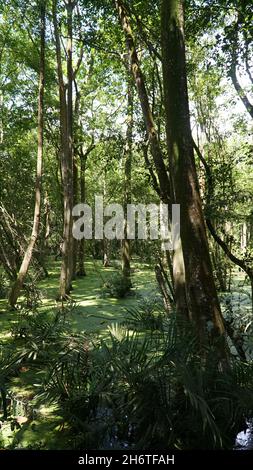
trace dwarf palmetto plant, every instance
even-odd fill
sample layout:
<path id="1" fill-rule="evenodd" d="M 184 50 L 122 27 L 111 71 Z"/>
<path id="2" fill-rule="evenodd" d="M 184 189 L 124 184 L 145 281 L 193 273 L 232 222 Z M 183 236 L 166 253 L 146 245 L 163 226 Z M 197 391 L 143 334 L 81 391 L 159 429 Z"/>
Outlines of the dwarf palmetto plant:
<path id="1" fill-rule="evenodd" d="M 130 307 L 126 309 L 126 316 L 125 325 L 130 328 L 137 330 L 163 330 L 163 322 L 165 318 L 165 314 L 163 304 L 161 297 L 155 296 L 146 298 L 141 298 L 137 303 L 136 307 Z"/>
<path id="2" fill-rule="evenodd" d="M 7 419 L 8 414 L 7 405 L 7 397 L 8 381 L 10 377 L 16 374 L 22 362 L 26 356 L 26 352 L 18 352 L 13 348 L 6 345 L 0 345 L 0 401 L 2 406 L 3 416 L 4 419 Z"/>
<path id="3" fill-rule="evenodd" d="M 126 415 L 133 431 L 135 446 L 140 449 L 149 447 L 210 448 L 231 447 L 236 433 L 243 425 L 244 417 L 252 414 L 253 397 L 252 392 L 253 366 L 232 359 L 230 368 L 223 373 L 218 366 L 218 359 L 211 347 L 206 351 L 205 360 L 199 355 L 197 340 L 187 324 L 173 316 L 164 323 L 163 331 L 155 333 L 132 332 L 126 331 L 125 335 L 116 328 L 111 329 L 111 344 L 104 346 L 106 363 L 110 365 L 114 379 L 111 393 L 113 398 L 114 414 L 118 423 L 123 422 Z"/>
<path id="4" fill-rule="evenodd" d="M 37 397 L 39 403 L 55 403 L 60 409 L 63 420 L 63 426 L 67 425 L 71 430 L 71 445 L 76 447 L 88 442 L 93 446 L 98 446 L 104 435 L 103 413 L 101 413 L 100 403 L 103 401 L 103 392 L 107 390 L 108 386 L 108 376 L 104 370 L 96 359 L 96 344 L 92 343 L 85 335 L 66 335 L 61 342 L 55 345 L 57 352 L 47 361 L 48 365 L 48 371 L 40 387 Z M 101 436 L 99 431 L 101 427 Z"/>
<path id="5" fill-rule="evenodd" d="M 143 320 L 136 327 L 131 324 L 130 329 L 126 324 L 112 325 L 109 329 L 109 338 L 95 341 L 85 334 L 76 335 L 68 333 L 59 319 L 54 323 L 44 324 L 40 329 L 39 324 L 33 328 L 34 336 L 30 333 L 26 349 L 47 372 L 38 394 L 41 401 L 51 401 L 59 406 L 64 422 L 68 424 L 72 445 L 79 447 L 107 448 L 121 443 L 138 449 L 159 448 L 178 448 L 183 449 L 204 448 L 231 448 L 236 434 L 242 429 L 244 418 L 252 416 L 253 404 L 253 366 L 232 358 L 229 368 L 222 372 L 219 366 L 219 360 L 213 346 L 206 346 L 204 357 L 199 352 L 198 340 L 188 322 L 173 315 L 168 316 L 159 310 L 155 314 L 161 315 L 161 323 L 154 329 L 147 329 Z"/>

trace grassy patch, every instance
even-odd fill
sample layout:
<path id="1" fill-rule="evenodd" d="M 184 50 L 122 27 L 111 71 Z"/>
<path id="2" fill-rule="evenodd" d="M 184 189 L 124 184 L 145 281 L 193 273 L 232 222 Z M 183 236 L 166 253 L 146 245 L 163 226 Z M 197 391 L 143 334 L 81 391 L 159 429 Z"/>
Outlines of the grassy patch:
<path id="1" fill-rule="evenodd" d="M 113 274 L 117 271 L 117 266 L 104 269 L 100 262 L 87 261 L 86 266 L 87 277 L 74 279 L 73 284 L 72 298 L 74 303 L 74 307 L 69 315 L 69 320 L 66 324 L 66 328 L 76 333 L 90 333 L 105 339 L 109 334 L 108 327 L 114 323 L 119 323 L 125 319 L 127 307 L 136 305 L 137 299 L 150 293 L 156 289 L 154 273 L 150 268 L 137 262 L 133 263 L 132 278 L 133 287 L 128 296 L 122 299 L 102 298 L 101 293 L 103 283 Z M 3 441 L 2 446 L 9 448 L 32 448 L 37 449 L 41 448 L 52 449 L 67 448 L 68 432 L 61 427 L 62 422 L 56 408 L 50 406 L 41 408 L 34 398 L 37 390 L 36 386 L 43 378 L 44 372 L 31 366 L 25 369 L 21 368 L 17 376 L 13 377 L 9 384 L 8 392 L 18 400 L 28 402 L 34 409 L 39 408 L 39 416 L 24 424 L 21 429 L 11 430 L 12 415 L 4 424 L 0 436 Z M 38 286 L 42 294 L 42 302 L 38 309 L 39 312 L 50 318 L 61 306 L 56 300 L 59 284 L 60 262 L 51 262 L 49 269 L 49 277 L 41 281 Z M 18 311 L 9 311 L 6 300 L 0 299 L 0 320 L 1 324 L 0 341 L 3 345 L 13 341 L 10 331 L 17 323 L 19 315 Z M 22 345 L 22 340 L 16 340 L 17 348 Z M 24 302 L 24 298 L 20 297 L 19 306 Z"/>

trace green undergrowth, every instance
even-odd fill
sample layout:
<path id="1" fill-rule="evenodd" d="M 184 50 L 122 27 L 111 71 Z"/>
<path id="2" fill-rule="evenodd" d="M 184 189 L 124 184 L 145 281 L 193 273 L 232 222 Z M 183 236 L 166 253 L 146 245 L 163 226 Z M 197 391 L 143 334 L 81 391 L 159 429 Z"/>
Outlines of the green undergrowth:
<path id="1" fill-rule="evenodd" d="M 50 276 L 39 282 L 38 287 L 40 295 L 40 302 L 36 310 L 43 320 L 50 320 L 63 308 L 66 319 L 66 333 L 83 334 L 88 334 L 101 339 L 108 339 L 110 325 L 123 322 L 127 314 L 127 308 L 133 307 L 140 298 L 155 290 L 155 280 L 153 272 L 148 266 L 137 262 L 133 262 L 132 275 L 132 290 L 123 298 L 118 299 L 102 295 L 105 283 L 119 271 L 119 264 L 115 263 L 110 268 L 104 268 L 99 261 L 86 261 L 86 276 L 73 280 L 73 289 L 71 295 L 71 301 L 63 304 L 56 301 L 59 283 L 60 262 L 50 262 L 48 271 Z M 7 448 L 68 448 L 68 429 L 62 426 L 62 420 L 55 407 L 50 405 L 41 407 L 37 402 L 36 395 L 38 385 L 43 381 L 46 371 L 32 364 L 28 367 L 21 367 L 16 375 L 10 381 L 8 385 L 8 394 L 14 396 L 16 401 L 28 403 L 34 409 L 39 409 L 39 415 L 27 423 L 23 424 L 21 429 L 11 430 L 12 414 L 4 424 L 0 432 L 0 439 L 1 445 Z M 5 345 L 14 344 L 17 350 L 22 349 L 25 341 L 20 338 L 15 338 L 15 332 L 22 322 L 23 313 L 26 302 L 24 296 L 20 298 L 18 311 L 9 311 L 6 299 L 0 299 L 0 344 Z"/>
<path id="2" fill-rule="evenodd" d="M 104 283 L 114 274 L 118 271 L 118 265 L 104 269 L 99 261 L 88 261 L 86 265 L 87 276 L 73 280 L 73 289 L 71 297 L 75 304 L 75 313 L 71 319 L 71 327 L 74 331 L 79 332 L 83 331 L 104 334 L 107 329 L 107 325 L 116 321 L 121 321 L 124 317 L 125 307 L 136 303 L 137 298 L 153 290 L 155 285 L 155 280 L 153 272 L 148 266 L 137 262 L 133 263 L 133 271 L 132 275 L 133 283 L 133 287 L 129 295 L 124 298 L 120 299 L 106 297 L 102 295 L 103 287 Z M 59 280 L 60 262 L 52 262 L 48 270 L 49 277 L 41 281 L 38 285 L 42 295 L 42 303 L 38 310 L 46 313 L 46 315 L 50 315 L 55 309 L 60 307 L 60 304 L 55 301 L 58 292 Z M 1 298 L 0 303 L 0 319 L 1 323 L 0 340 L 10 340 L 10 329 L 16 322 L 16 313 L 8 311 L 7 301 Z"/>
<path id="3" fill-rule="evenodd" d="M 119 264 L 115 263 L 112 267 L 103 268 L 100 262 L 94 262 L 90 260 L 86 263 L 87 276 L 74 280 L 71 300 L 63 305 L 55 301 L 58 291 L 60 262 L 51 262 L 49 268 L 49 277 L 40 281 L 38 285 L 40 301 L 35 310 L 37 315 L 27 309 L 25 297 L 20 297 L 19 310 L 9 312 L 6 300 L 0 300 L 0 344 L 5 348 L 12 345 L 18 353 L 24 349 L 29 338 L 29 329 L 33 328 L 30 320 L 35 319 L 34 329 L 40 331 L 40 322 L 44 327 L 59 315 L 64 315 L 65 320 L 63 329 L 60 333 L 64 342 L 64 335 L 78 335 L 83 338 L 87 337 L 95 344 L 110 342 L 112 335 L 121 343 L 121 328 L 127 327 L 130 335 L 137 331 L 138 341 L 142 341 L 149 329 L 155 331 L 162 327 L 162 317 L 155 314 L 151 300 L 160 303 L 153 271 L 149 266 L 136 261 L 132 264 L 132 287 L 127 295 L 122 298 L 115 298 L 104 294 L 104 288 L 108 283 L 119 271 Z M 13 397 L 14 403 L 9 414 L 8 419 L 3 422 L 0 434 L 0 445 L 5 448 L 61 449 L 70 448 L 73 443 L 73 437 L 67 424 L 61 414 L 61 409 L 46 400 L 41 402 L 38 391 L 43 381 L 47 380 L 48 370 L 40 366 L 39 362 L 33 359 L 42 352 L 36 350 L 36 336 L 35 344 L 32 348 L 34 356 L 24 366 L 20 365 L 8 381 L 7 395 Z M 240 321 L 242 307 L 244 314 L 250 310 L 249 286 L 244 281 L 243 276 L 239 274 L 234 280 L 232 293 L 221 293 L 223 311 L 228 315 L 232 315 Z M 30 410 L 29 420 L 13 430 L 13 426 L 16 416 L 26 415 L 27 411 L 22 410 L 22 406 L 28 406 Z M 45 347 L 45 353 L 48 348 L 54 349 L 54 338 Z M 123 349 L 122 364 L 125 356 L 123 344 Z M 119 371 L 122 363 L 119 361 Z"/>

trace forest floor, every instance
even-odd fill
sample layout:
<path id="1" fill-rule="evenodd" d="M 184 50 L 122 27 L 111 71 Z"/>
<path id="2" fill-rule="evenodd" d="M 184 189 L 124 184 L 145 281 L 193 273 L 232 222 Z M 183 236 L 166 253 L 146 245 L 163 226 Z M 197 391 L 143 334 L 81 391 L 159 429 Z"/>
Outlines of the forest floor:
<path id="1" fill-rule="evenodd" d="M 123 321 L 126 314 L 126 308 L 136 305 L 137 300 L 147 296 L 157 295 L 157 291 L 154 272 L 147 264 L 134 262 L 132 270 L 132 281 L 133 287 L 129 295 L 121 299 L 110 298 L 102 295 L 102 288 L 107 279 L 113 275 L 118 270 L 120 265 L 116 261 L 112 263 L 112 267 L 103 268 L 100 261 L 87 261 L 86 266 L 87 275 L 74 281 L 72 294 L 73 302 L 66 327 L 76 333 L 86 333 L 105 338 L 109 335 L 108 326 L 113 323 L 119 323 Z M 21 429 L 14 432 L 11 429 L 10 419 L 2 428 L 3 447 L 42 448 L 53 449 L 67 447 L 65 440 L 65 433 L 61 430 L 62 419 L 55 406 L 39 406 L 39 419 L 34 419 L 32 425 L 24 424 Z M 34 369 L 21 368 L 19 375 L 10 381 L 8 392 L 16 398 L 16 415 L 22 415 L 23 404 L 29 401 L 36 411 L 37 406 L 36 401 L 32 398 L 37 390 L 36 386 L 43 378 L 43 371 Z M 43 312 L 49 317 L 57 311 L 61 305 L 55 301 L 58 291 L 59 282 L 60 262 L 51 262 L 49 269 L 49 277 L 39 282 L 38 286 L 41 296 L 41 304 L 37 310 Z M 5 344 L 13 341 L 12 330 L 18 322 L 19 313 L 8 310 L 6 299 L 0 299 L 0 343 Z M 25 299 L 20 298 L 20 302 Z"/>
<path id="2" fill-rule="evenodd" d="M 99 261 L 88 261 L 86 264 L 86 276 L 73 281 L 73 286 L 72 297 L 74 304 L 74 315 L 71 316 L 71 326 L 74 332 L 99 332 L 102 336 L 106 331 L 109 323 L 122 321 L 124 317 L 126 307 L 136 304 L 136 300 L 146 296 L 148 294 L 157 293 L 154 271 L 148 264 L 136 262 L 132 263 L 132 282 L 133 286 L 132 291 L 129 295 L 121 299 L 110 298 L 102 296 L 102 287 L 108 278 L 118 271 L 120 265 L 116 261 L 112 262 L 112 266 L 104 269 Z M 41 305 L 38 310 L 47 313 L 53 312 L 60 305 L 56 301 L 59 285 L 60 262 L 52 262 L 48 270 L 49 276 L 38 283 L 38 288 L 41 294 Z M 8 311 L 7 302 L 5 299 L 0 299 L 0 318 L 1 322 L 0 335 L 0 341 L 7 341 L 10 337 L 10 329 L 17 321 L 17 316 L 16 312 Z"/>
<path id="3" fill-rule="evenodd" d="M 86 264 L 87 276 L 73 281 L 73 302 L 69 316 L 68 328 L 74 332 L 81 333 L 87 333 L 106 338 L 108 334 L 108 326 L 113 323 L 119 323 L 123 321 L 127 313 L 127 307 L 136 306 L 137 301 L 146 296 L 154 296 L 158 293 L 155 280 L 154 271 L 149 265 L 135 261 L 133 265 L 132 280 L 133 286 L 131 294 L 121 300 L 102 296 L 102 287 L 107 278 L 116 272 L 120 265 L 115 261 L 112 267 L 104 269 L 99 261 L 88 261 Z M 12 432 L 11 427 L 11 420 L 3 425 L 0 435 L 1 446 L 8 447 L 59 449 L 68 447 L 68 433 L 62 430 L 62 419 L 55 406 L 50 405 L 39 408 L 39 418 L 35 416 L 32 422 L 24 424 L 22 428 Z M 16 397 L 16 415 L 22 415 L 22 407 L 24 402 L 30 401 L 35 411 L 38 406 L 33 397 L 43 377 L 43 371 L 31 368 L 21 368 L 19 376 L 12 379 L 9 385 L 9 392 Z M 248 285 L 244 281 L 244 277 L 240 272 L 234 275 L 232 293 L 220 294 L 223 310 L 230 311 L 239 318 L 243 315 L 248 314 L 251 304 Z M 49 316 L 59 308 L 55 300 L 58 291 L 60 262 L 51 262 L 49 270 L 49 277 L 39 282 L 38 286 L 42 296 L 39 311 Z M 0 343 L 5 344 L 14 340 L 11 331 L 18 320 L 18 313 L 8 311 L 6 300 L 0 300 Z"/>

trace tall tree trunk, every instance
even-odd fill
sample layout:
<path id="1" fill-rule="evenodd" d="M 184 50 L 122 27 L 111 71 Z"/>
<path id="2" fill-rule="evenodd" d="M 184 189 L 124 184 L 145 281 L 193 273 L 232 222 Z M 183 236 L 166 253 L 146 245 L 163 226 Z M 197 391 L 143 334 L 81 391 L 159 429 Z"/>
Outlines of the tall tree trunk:
<path id="1" fill-rule="evenodd" d="M 229 74 L 230 76 L 235 89 L 245 108 L 253 120 L 253 106 L 249 100 L 247 95 L 245 91 L 241 85 L 237 77 L 236 64 L 235 62 L 232 66 Z"/>
<path id="2" fill-rule="evenodd" d="M 40 269 L 45 277 L 49 276 L 46 266 L 46 260 L 48 252 L 48 241 L 50 234 L 51 227 L 50 226 L 50 216 L 51 208 L 47 192 L 46 190 L 43 203 L 44 211 L 41 215 L 40 239 L 36 251 L 34 252 L 34 256 L 38 264 Z"/>
<path id="3" fill-rule="evenodd" d="M 95 147 L 95 145 L 93 139 L 92 140 L 91 144 L 84 153 L 82 146 L 81 147 L 78 152 L 80 160 L 80 189 L 81 203 L 86 203 L 86 167 L 87 159 L 89 155 Z M 85 240 L 86 239 L 82 238 L 79 243 L 78 263 L 77 274 L 79 276 L 86 276 L 85 263 Z"/>
<path id="4" fill-rule="evenodd" d="M 164 90 L 165 100 L 166 126 L 167 140 L 174 199 L 180 205 L 181 217 L 181 236 L 186 279 L 187 302 L 190 316 L 195 322 L 201 339 L 205 338 L 208 327 L 212 326 L 212 336 L 219 336 L 224 334 L 224 323 L 221 312 L 213 276 L 202 206 L 198 185 L 191 132 L 186 72 L 185 48 L 184 41 L 183 4 L 182 0 L 162 0 L 161 23 L 162 55 Z"/>
<path id="5" fill-rule="evenodd" d="M 51 219 L 51 208 L 49 198 L 47 192 L 46 193 L 44 199 L 44 213 L 43 236 L 43 250 L 48 248 L 48 240 L 50 236 L 51 229 L 50 225 Z"/>
<path id="6" fill-rule="evenodd" d="M 110 241 L 105 238 L 103 240 L 103 266 L 106 267 L 110 267 Z"/>
<path id="7" fill-rule="evenodd" d="M 73 206 L 75 206 L 79 201 L 79 182 L 78 173 L 77 156 L 75 153 L 73 156 Z M 77 269 L 78 254 L 79 244 L 78 240 L 77 240 L 73 238 L 73 259 L 72 263 L 73 265 L 72 269 L 73 273 L 72 278 L 74 279 L 76 278 L 78 267 Z"/>
<path id="8" fill-rule="evenodd" d="M 111 245 L 110 240 L 107 239 L 104 233 L 103 238 L 103 266 L 106 267 L 110 267 L 110 253 Z M 103 200 L 106 201 L 107 192 L 106 183 L 106 168 L 104 171 L 103 190 Z"/>
<path id="9" fill-rule="evenodd" d="M 171 185 L 170 180 L 163 158 L 163 154 L 161 149 L 152 111 L 149 102 L 144 76 L 141 69 L 137 52 L 133 33 L 125 5 L 123 0 L 115 0 L 116 7 L 126 40 L 126 45 L 130 58 L 131 70 L 136 86 L 142 110 L 143 116 L 150 145 L 151 152 L 157 173 L 159 185 L 159 194 L 163 202 L 169 204 L 172 202 L 171 195 Z M 184 263 L 182 251 L 181 242 L 179 242 L 176 247 L 175 254 L 173 258 L 173 282 L 177 295 L 176 299 L 177 309 L 185 315 L 187 315 L 187 306 L 185 292 L 185 280 Z M 151 171 L 151 176 L 154 181 L 154 176 Z"/>
<path id="10" fill-rule="evenodd" d="M 73 242 L 72 231 L 72 217 L 73 195 L 73 179 L 72 156 L 72 131 L 71 108 L 70 101 L 72 101 L 72 81 L 67 85 L 68 93 L 68 105 L 66 99 L 66 91 L 64 82 L 62 65 L 60 36 L 58 27 L 57 10 L 58 0 L 53 0 L 52 7 L 55 39 L 57 62 L 57 68 L 59 88 L 60 112 L 60 126 L 61 148 L 61 172 L 63 191 L 64 214 L 63 229 L 62 258 L 62 262 L 60 278 L 59 299 L 63 300 L 68 297 L 71 289 L 72 267 Z M 68 70 L 68 79 L 70 78 L 72 65 L 72 32 L 70 27 L 72 23 L 72 13 L 73 7 L 68 4 L 68 32 L 69 36 L 67 49 L 68 62 L 67 66 Z"/>
<path id="11" fill-rule="evenodd" d="M 207 217 L 206 222 L 207 226 L 212 236 L 230 260 L 231 261 L 242 269 L 248 276 L 250 280 L 251 286 L 252 310 L 253 314 L 253 270 L 252 263 L 248 263 L 246 259 L 241 259 L 234 255 L 231 250 L 231 242 L 227 242 L 222 239 L 218 234 L 211 220 Z M 207 204 L 209 204 L 210 199 L 213 195 L 214 189 L 213 179 L 211 169 L 208 164 L 197 145 L 193 142 L 194 148 L 203 165 L 205 169 L 207 180 L 207 189 L 208 191 Z M 231 278 L 231 272 L 230 275 Z M 230 292 L 230 286 L 229 289 Z"/>
<path id="12" fill-rule="evenodd" d="M 128 85 L 127 94 L 127 124 L 126 139 L 124 155 L 124 200 L 123 204 L 124 208 L 124 238 L 122 241 L 122 271 L 124 277 L 130 279 L 130 241 L 127 237 L 128 233 L 127 220 L 127 205 L 131 203 L 131 179 L 132 157 L 133 135 L 133 85 L 132 81 L 131 76 L 128 75 L 127 80 L 128 80 L 127 87 Z"/>
<path id="13" fill-rule="evenodd" d="M 161 192 L 161 199 L 167 204 L 170 200 L 170 183 L 159 142 L 154 120 L 148 97 L 145 81 L 140 65 L 135 45 L 134 37 L 129 18 L 128 17 L 126 8 L 123 1 L 119 0 L 115 0 L 116 7 L 126 39 L 126 44 L 130 59 L 131 70 L 136 86 L 142 110 L 144 120 L 150 144 L 150 147 L 157 173 Z"/>
<path id="14" fill-rule="evenodd" d="M 81 203 L 85 204 L 86 200 L 86 191 L 85 174 L 86 166 L 87 154 L 83 154 L 82 148 L 79 154 L 80 158 L 80 187 Z M 86 276 L 85 263 L 85 240 L 86 239 L 82 238 L 79 243 L 79 251 L 78 266 L 77 275 L 80 276 Z"/>
<path id="15" fill-rule="evenodd" d="M 46 17 L 46 0 L 40 0 L 40 59 L 39 82 L 38 107 L 38 140 L 37 163 L 37 168 L 35 190 L 35 201 L 33 225 L 31 237 L 25 253 L 23 259 L 17 278 L 12 287 L 9 297 L 9 302 L 11 307 L 15 307 L 18 298 L 28 271 L 32 257 L 34 248 L 38 238 L 40 221 L 41 203 L 42 170 L 43 158 L 43 142 L 44 120 L 44 91 L 45 69 L 45 39 Z"/>
<path id="16" fill-rule="evenodd" d="M 74 241 L 72 233 L 72 228 L 73 222 L 72 218 L 73 198 L 73 175 L 74 171 L 73 167 L 74 159 L 73 132 L 73 62 L 72 58 L 73 54 L 72 50 L 73 48 L 73 18 L 74 0 L 68 0 L 67 5 L 67 29 L 68 33 L 67 52 L 67 84 L 68 82 L 67 91 L 67 124 L 68 152 L 68 169 L 69 175 L 68 179 L 69 187 L 69 197 L 71 210 L 70 212 L 69 235 L 69 250 L 68 254 L 69 272 L 68 285 L 71 286 L 71 281 L 75 274 L 75 269 L 73 256 L 74 246 Z"/>

